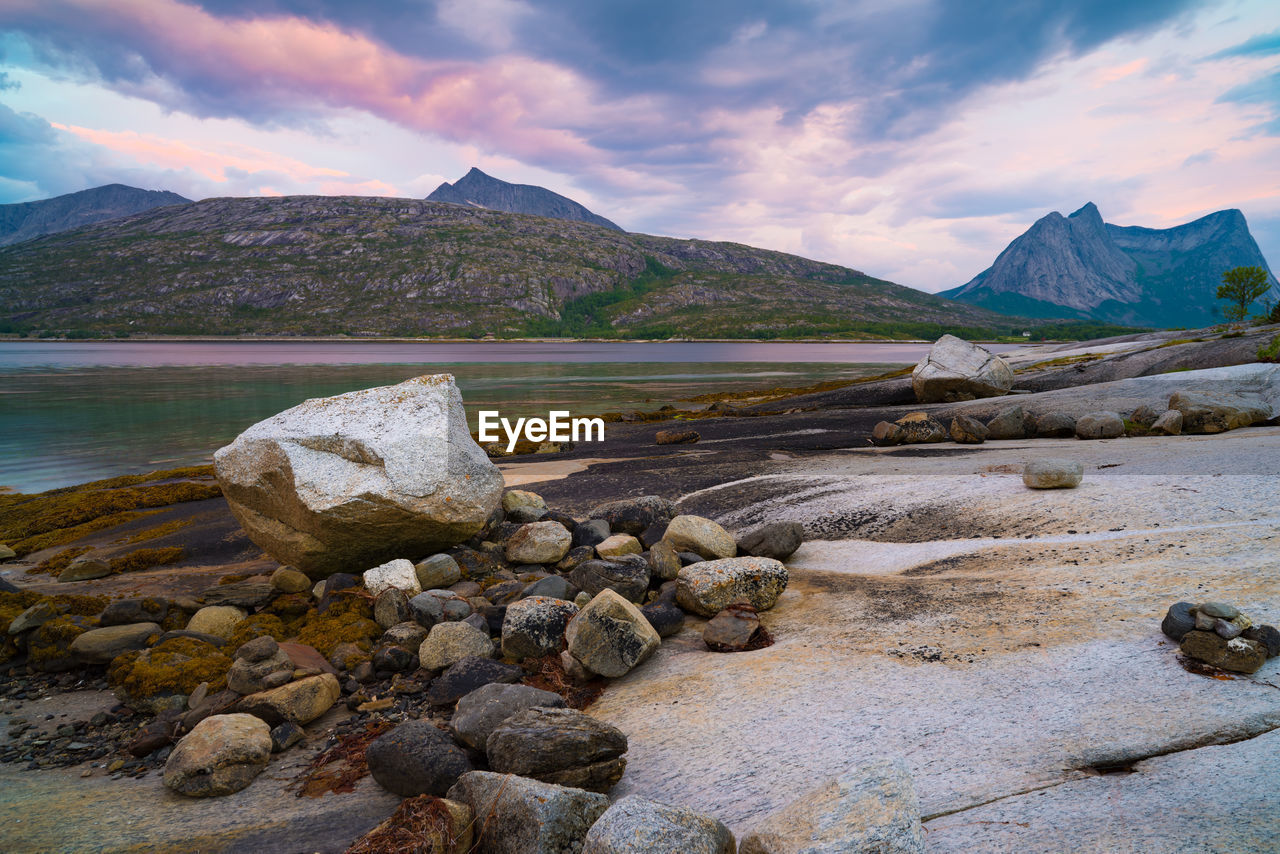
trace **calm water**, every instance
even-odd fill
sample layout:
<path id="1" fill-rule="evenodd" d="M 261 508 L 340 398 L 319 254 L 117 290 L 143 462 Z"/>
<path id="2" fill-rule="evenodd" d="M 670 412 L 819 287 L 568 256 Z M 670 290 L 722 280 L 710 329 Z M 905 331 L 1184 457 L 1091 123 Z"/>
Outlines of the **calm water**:
<path id="1" fill-rule="evenodd" d="M 545 414 L 551 407 L 585 415 L 626 408 L 652 408 L 706 392 L 789 386 L 872 375 L 918 360 L 928 348 L 926 344 L 836 343 L 495 343 L 233 342 L 0 342 L 0 485 L 28 493 L 121 474 L 207 462 L 213 452 L 251 424 L 306 399 L 397 382 L 424 373 L 449 372 L 456 376 L 474 428 L 477 408 L 497 408 L 505 415 Z"/>

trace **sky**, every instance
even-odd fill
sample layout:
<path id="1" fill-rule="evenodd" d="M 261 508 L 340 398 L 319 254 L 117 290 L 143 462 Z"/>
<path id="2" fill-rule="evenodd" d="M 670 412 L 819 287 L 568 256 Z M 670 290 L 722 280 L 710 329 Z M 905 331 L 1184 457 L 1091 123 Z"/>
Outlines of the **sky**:
<path id="1" fill-rule="evenodd" d="M 0 203 L 31 201 L 114 182 L 200 197 L 299 194 L 422 196 L 476 166 L 505 181 L 538 184 L 572 197 L 631 231 L 745 243 L 832 262 L 931 292 L 966 283 L 1039 216 L 1096 202 L 1108 223 L 1164 228 L 1225 208 L 1241 208 L 1273 270 L 1280 261 L 1280 4 L 1272 0 L 792 0 L 394 0 L 356 3 L 342 0 L 0 0 Z"/>

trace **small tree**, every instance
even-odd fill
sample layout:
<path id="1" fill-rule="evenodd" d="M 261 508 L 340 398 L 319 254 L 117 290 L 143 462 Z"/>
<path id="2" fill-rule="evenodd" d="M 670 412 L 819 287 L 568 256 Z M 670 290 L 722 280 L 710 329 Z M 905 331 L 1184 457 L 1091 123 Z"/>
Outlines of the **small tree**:
<path id="1" fill-rule="evenodd" d="M 1247 317 L 1250 305 L 1269 290 L 1270 284 L 1267 272 L 1264 268 L 1257 266 L 1242 266 L 1224 272 L 1222 284 L 1217 288 L 1216 298 L 1227 300 L 1230 304 L 1224 310 L 1224 314 L 1228 320 L 1241 321 Z"/>

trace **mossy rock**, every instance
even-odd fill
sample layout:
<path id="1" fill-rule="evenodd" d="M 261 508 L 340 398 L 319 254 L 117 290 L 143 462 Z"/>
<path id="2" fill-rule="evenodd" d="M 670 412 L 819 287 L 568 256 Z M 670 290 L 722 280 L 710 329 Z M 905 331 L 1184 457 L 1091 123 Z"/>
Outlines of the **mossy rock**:
<path id="1" fill-rule="evenodd" d="M 50 598 L 58 608 L 68 614 L 82 616 L 98 616 L 106 608 L 110 601 L 109 597 L 102 595 L 56 594 Z"/>
<path id="2" fill-rule="evenodd" d="M 311 646 L 327 658 L 340 643 L 352 643 L 367 651 L 371 650 L 373 640 L 380 636 L 384 630 L 376 622 L 356 611 L 351 611 L 335 614 L 332 608 L 322 616 L 311 610 L 302 620 L 297 637 L 298 642 Z"/>
<path id="3" fill-rule="evenodd" d="M 28 591 L 14 593 L 8 592 L 0 592 L 0 633 L 7 634 L 8 627 L 11 621 L 43 598 L 38 594 Z"/>
<path id="4" fill-rule="evenodd" d="M 73 641 L 82 634 L 98 625 L 98 617 L 79 614 L 70 614 L 52 618 L 32 633 L 28 640 L 28 654 L 31 665 L 37 670 L 44 672 L 64 672 L 83 666 L 77 657 L 71 653 L 70 648 Z"/>
<path id="5" fill-rule="evenodd" d="M 239 623 L 231 636 L 223 647 L 228 653 L 234 654 L 235 650 L 244 644 L 258 637 L 269 636 L 278 641 L 286 640 L 292 633 L 289 627 L 276 615 L 261 613 L 252 616 Z"/>
<path id="6" fill-rule="evenodd" d="M 147 650 L 127 653 L 114 659 L 108 671 L 108 681 L 119 700 L 135 710 L 156 713 L 169 709 L 182 709 L 188 696 L 201 682 L 209 682 L 209 694 L 222 690 L 226 683 L 226 674 L 232 663 L 231 658 L 212 645 L 194 638 L 178 637 L 163 642 Z"/>

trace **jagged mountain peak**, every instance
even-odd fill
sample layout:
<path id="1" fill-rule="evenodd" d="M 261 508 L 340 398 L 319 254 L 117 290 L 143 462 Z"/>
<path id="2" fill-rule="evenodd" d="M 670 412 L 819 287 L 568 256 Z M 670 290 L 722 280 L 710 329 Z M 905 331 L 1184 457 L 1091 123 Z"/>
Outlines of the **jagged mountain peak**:
<path id="1" fill-rule="evenodd" d="M 999 254 L 992 266 L 964 285 L 941 295 L 995 310 L 1035 317 L 1086 318 L 1133 325 L 1166 326 L 1204 326 L 1220 320 L 1216 290 L 1223 272 L 1236 266 L 1258 266 L 1269 269 L 1250 233 L 1243 212 L 1229 208 L 1171 228 L 1159 229 L 1105 223 L 1096 205 L 1090 201 L 1065 218 L 1055 211 L 1041 218 Z M 1272 298 L 1280 297 L 1279 287 Z"/>

